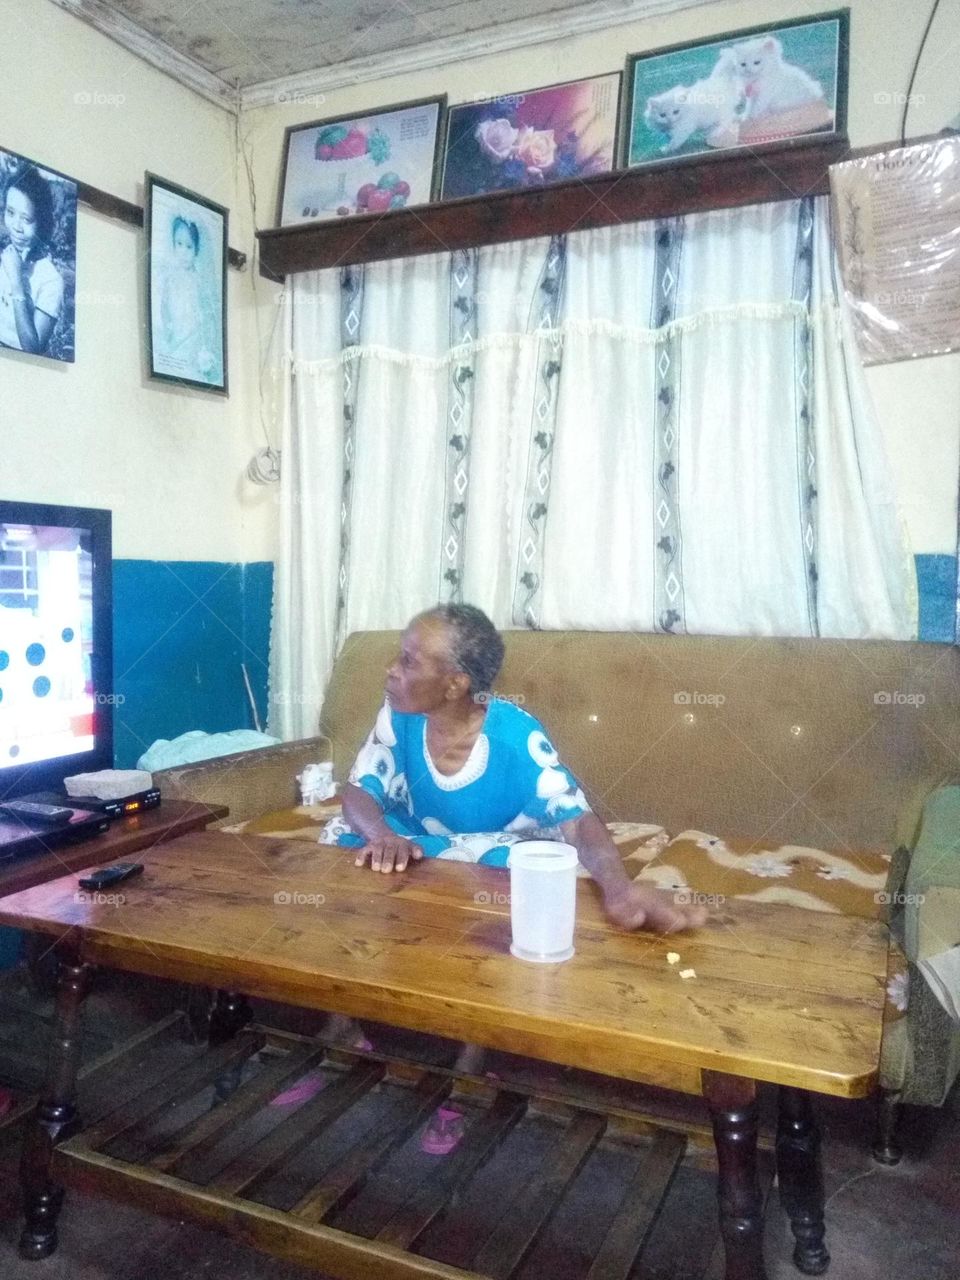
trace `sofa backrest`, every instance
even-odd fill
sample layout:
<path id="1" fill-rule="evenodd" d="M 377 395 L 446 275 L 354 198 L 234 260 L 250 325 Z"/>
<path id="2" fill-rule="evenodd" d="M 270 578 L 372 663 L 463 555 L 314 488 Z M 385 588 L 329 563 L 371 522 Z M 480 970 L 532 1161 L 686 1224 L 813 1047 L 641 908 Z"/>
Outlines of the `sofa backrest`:
<path id="1" fill-rule="evenodd" d="M 947 646 L 905 642 L 675 636 L 627 633 L 505 631 L 506 660 L 494 692 L 514 698 L 544 723 L 564 762 L 579 776 L 594 807 L 606 820 L 659 822 L 672 834 L 689 827 L 727 836 L 838 849 L 886 849 L 913 841 L 923 800 L 939 783 L 960 779 L 960 651 Z M 354 633 L 336 661 L 319 728 L 332 742 L 338 780 L 342 781 L 382 702 L 384 670 L 398 649 L 399 631 Z"/>

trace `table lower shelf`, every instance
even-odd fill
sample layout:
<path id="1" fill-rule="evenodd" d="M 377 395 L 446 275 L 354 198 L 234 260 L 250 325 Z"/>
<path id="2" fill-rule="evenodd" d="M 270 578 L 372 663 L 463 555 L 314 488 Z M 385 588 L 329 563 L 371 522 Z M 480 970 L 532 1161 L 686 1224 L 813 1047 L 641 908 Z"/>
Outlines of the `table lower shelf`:
<path id="1" fill-rule="evenodd" d="M 590 1280 L 626 1280 L 635 1270 L 667 1201 L 688 1146 L 685 1135 L 624 1111 L 587 1107 L 381 1055 L 333 1049 L 320 1042 L 253 1025 L 216 1048 L 191 1049 L 178 1067 L 149 1082 L 56 1148 L 52 1172 L 56 1181 L 222 1230 L 258 1249 L 346 1280 L 376 1276 L 391 1280 L 471 1280 L 557 1273 L 560 1249 L 564 1273 Z M 463 1111 L 466 1131 L 456 1151 L 444 1157 L 429 1156 L 419 1147 L 422 1130 L 438 1106 L 454 1100 Z M 313 1095 L 284 1107 L 270 1101 L 305 1076 L 323 1084 Z M 713 1240 L 717 1235 L 713 1216 L 695 1229 Z M 716 1274 L 707 1240 L 707 1275 Z"/>

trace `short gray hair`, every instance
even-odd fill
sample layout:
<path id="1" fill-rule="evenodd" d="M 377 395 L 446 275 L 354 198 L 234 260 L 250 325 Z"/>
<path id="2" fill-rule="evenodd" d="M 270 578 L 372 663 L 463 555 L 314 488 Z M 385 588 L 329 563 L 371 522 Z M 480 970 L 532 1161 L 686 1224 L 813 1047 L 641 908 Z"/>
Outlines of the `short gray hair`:
<path id="1" fill-rule="evenodd" d="M 504 642 L 492 622 L 482 610 L 470 604 L 444 604 L 428 610 L 424 616 L 437 618 L 447 626 L 450 637 L 450 654 L 454 665 L 470 679 L 470 692 L 472 696 L 489 691 L 501 668 L 504 656 Z"/>

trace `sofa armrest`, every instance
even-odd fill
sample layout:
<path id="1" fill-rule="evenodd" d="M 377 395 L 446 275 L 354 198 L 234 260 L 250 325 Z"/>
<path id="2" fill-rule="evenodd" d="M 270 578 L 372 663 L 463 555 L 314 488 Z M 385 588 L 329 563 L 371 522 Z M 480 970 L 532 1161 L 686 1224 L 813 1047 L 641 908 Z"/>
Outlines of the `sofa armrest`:
<path id="1" fill-rule="evenodd" d="M 924 807 L 921 830 L 908 867 L 902 893 L 904 949 L 909 960 L 915 964 L 921 952 L 920 922 L 922 909 L 927 896 L 933 888 L 960 889 L 960 785 L 943 786 L 931 794 Z"/>
<path id="2" fill-rule="evenodd" d="M 220 826 L 245 821 L 268 811 L 287 808 L 300 803 L 297 776 L 309 762 L 322 762 L 331 758 L 330 743 L 326 737 L 315 737 L 228 755 L 159 771 L 153 774 L 154 785 L 160 788 L 162 796 L 205 803 L 227 805 L 229 816 L 213 826 Z"/>

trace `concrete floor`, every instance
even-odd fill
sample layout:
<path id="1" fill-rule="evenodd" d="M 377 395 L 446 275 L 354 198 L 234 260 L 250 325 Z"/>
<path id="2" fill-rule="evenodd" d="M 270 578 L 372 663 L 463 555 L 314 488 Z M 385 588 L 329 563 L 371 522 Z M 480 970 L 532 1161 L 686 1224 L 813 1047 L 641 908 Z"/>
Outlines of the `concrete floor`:
<path id="1" fill-rule="evenodd" d="M 960 1272 L 960 1106 L 935 1111 L 907 1109 L 903 1131 L 905 1158 L 895 1169 L 876 1166 L 869 1153 L 873 1116 L 870 1104 L 819 1099 L 818 1111 L 823 1129 L 831 1280 L 958 1280 Z M 60 1251 L 40 1263 L 22 1262 L 15 1251 L 20 1224 L 16 1173 L 17 1143 L 0 1148 L 0 1277 L 7 1280 L 194 1280 L 207 1276 L 235 1280 L 306 1280 L 317 1273 L 268 1258 L 212 1232 L 154 1217 L 147 1207 L 126 1207 L 78 1193 L 69 1193 L 60 1221 Z M 634 1280 L 695 1280 L 708 1265 L 715 1241 L 714 1175 L 701 1161 L 684 1166 Z M 660 1112 L 665 1108 L 702 1124 L 707 1118 L 699 1102 L 497 1054 L 490 1063 L 505 1078 L 528 1084 L 546 1080 L 582 1094 Z M 95 1047 L 130 1034 L 170 1006 L 178 993 L 169 987 L 119 980 L 93 995 L 87 1025 Z M 14 1000 L 7 998 L 0 1038 L 0 1071 L 3 1075 L 3 1040 L 18 1045 L 18 1071 L 29 1053 L 31 1017 L 41 1043 L 49 1006 L 21 990 Z M 768 1206 L 765 1251 L 770 1280 L 795 1280 L 789 1228 L 772 1189 Z M 537 1262 L 524 1267 L 520 1280 L 563 1280 L 576 1274 L 569 1233 L 559 1221 Z M 450 1045 L 376 1028 L 372 1037 L 381 1049 L 441 1062 L 450 1061 Z M 598 1169 L 595 1193 L 599 1213 L 614 1189 L 614 1166 Z M 477 1203 L 476 1230 L 483 1229 L 490 1192 L 500 1190 L 491 1168 L 483 1204 Z M 765 1122 L 771 1121 L 776 1098 L 772 1089 L 761 1098 Z M 455 1240 L 445 1243 L 452 1263 L 459 1249 Z M 589 1218 L 590 1204 L 581 1204 L 578 1210 Z"/>

